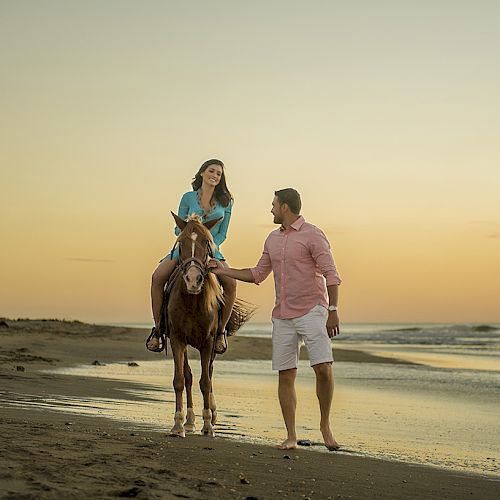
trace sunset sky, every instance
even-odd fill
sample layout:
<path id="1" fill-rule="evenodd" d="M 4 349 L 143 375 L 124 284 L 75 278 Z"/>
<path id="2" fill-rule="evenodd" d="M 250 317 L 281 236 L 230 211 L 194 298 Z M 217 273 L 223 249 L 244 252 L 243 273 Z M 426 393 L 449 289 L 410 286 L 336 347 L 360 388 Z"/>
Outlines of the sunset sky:
<path id="1" fill-rule="evenodd" d="M 175 238 L 170 210 L 175 210 L 199 166 L 206 158 L 217 157 L 225 162 L 228 185 L 235 198 L 233 217 L 222 251 L 232 266 L 251 267 L 258 261 L 265 236 L 273 229 L 271 203 L 275 189 L 294 186 L 302 195 L 304 216 L 328 234 L 342 279 L 339 316 L 345 322 L 500 322 L 500 4 L 495 1 L 426 0 L 288 1 L 66 1 L 5 0 L 0 3 L 0 316 L 62 318 L 96 322 L 150 322 L 149 279 L 159 259 L 169 251 Z M 239 295 L 260 306 L 255 320 L 268 321 L 274 300 L 272 277 L 263 285 L 239 284 Z"/>

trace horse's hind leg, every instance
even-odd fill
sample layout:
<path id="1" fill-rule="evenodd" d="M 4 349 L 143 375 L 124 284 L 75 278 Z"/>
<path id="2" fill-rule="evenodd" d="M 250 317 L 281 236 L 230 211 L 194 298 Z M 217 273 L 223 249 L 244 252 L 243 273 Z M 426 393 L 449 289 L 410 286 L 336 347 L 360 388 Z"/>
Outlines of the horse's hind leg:
<path id="1" fill-rule="evenodd" d="M 171 340 L 171 345 L 174 361 L 174 377 L 173 382 L 176 398 L 176 408 L 174 420 L 174 425 L 170 432 L 171 435 L 176 436 L 185 437 L 185 432 L 183 424 L 184 423 L 183 404 L 183 392 L 185 384 L 184 375 L 184 358 L 186 349 L 186 345 L 181 345 L 172 335 Z"/>
<path id="2" fill-rule="evenodd" d="M 210 366 L 209 370 L 211 386 L 210 389 L 210 409 L 212 413 L 211 421 L 212 425 L 215 425 L 217 420 L 217 413 L 216 402 L 213 391 L 213 357 L 210 362 Z"/>
<path id="3" fill-rule="evenodd" d="M 201 433 L 210 437 L 214 437 L 215 435 L 212 424 L 211 397 L 211 390 L 210 365 L 212 350 L 212 342 L 209 342 L 203 349 L 201 352 L 201 369 L 200 388 L 203 395 L 204 408 L 203 411 L 203 418 L 204 424 Z"/>
<path id="4" fill-rule="evenodd" d="M 191 369 L 189 365 L 187 351 L 184 357 L 184 374 L 186 391 L 187 401 L 187 407 L 186 420 L 184 424 L 184 428 L 185 432 L 190 433 L 195 431 L 195 414 L 193 409 L 192 390 L 192 373 Z"/>

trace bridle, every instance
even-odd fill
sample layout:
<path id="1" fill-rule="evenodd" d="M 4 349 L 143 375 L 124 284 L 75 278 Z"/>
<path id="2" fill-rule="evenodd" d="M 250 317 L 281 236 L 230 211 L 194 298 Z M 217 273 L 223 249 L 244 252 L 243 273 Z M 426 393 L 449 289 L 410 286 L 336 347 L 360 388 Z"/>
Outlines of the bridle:
<path id="1" fill-rule="evenodd" d="M 182 270 L 182 273 L 185 274 L 189 268 L 195 266 L 200 272 L 204 279 L 209 272 L 208 262 L 204 262 L 200 259 L 194 256 L 194 255 L 186 259 L 182 259 L 181 254 L 182 241 L 178 241 L 174 247 L 178 245 L 179 247 L 179 266 Z M 206 246 L 207 256 L 213 259 L 213 252 L 212 247 L 209 241 L 207 239 Z M 203 247 L 204 246 L 196 241 L 191 241 L 196 245 Z"/>

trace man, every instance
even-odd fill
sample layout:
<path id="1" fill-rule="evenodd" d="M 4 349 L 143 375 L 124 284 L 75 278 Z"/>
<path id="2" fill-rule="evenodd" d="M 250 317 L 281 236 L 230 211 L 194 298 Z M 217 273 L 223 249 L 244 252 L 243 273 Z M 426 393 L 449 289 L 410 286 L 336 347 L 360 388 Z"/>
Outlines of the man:
<path id="1" fill-rule="evenodd" d="M 273 349 L 273 369 L 279 371 L 278 396 L 287 432 L 287 438 L 278 448 L 283 449 L 294 449 L 297 445 L 295 423 L 296 403 L 295 380 L 297 371 L 300 345 L 304 341 L 309 353 L 310 363 L 316 374 L 316 389 L 321 415 L 320 427 L 326 448 L 333 450 L 340 448 L 330 429 L 330 412 L 333 394 L 332 352 L 330 338 L 339 334 L 339 319 L 337 310 L 339 278 L 327 238 L 321 230 L 309 223 L 300 215 L 301 201 L 299 193 L 290 187 L 275 192 L 271 210 L 276 224 L 281 224 L 280 228 L 271 232 L 266 240 L 261 258 L 256 266 L 250 269 L 236 269 L 224 267 L 214 259 L 210 264 L 212 272 L 239 280 L 258 284 L 265 280 L 272 270 L 275 283 L 276 301 L 272 315 L 273 329 L 272 341 Z"/>

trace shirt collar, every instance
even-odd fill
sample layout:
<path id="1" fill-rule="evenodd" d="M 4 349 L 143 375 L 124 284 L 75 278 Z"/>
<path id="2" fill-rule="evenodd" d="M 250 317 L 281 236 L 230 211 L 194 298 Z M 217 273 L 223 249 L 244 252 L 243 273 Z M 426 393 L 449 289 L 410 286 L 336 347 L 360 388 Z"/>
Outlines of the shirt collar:
<path id="1" fill-rule="evenodd" d="M 297 231 L 299 231 L 302 226 L 305 222 L 305 220 L 303 216 L 301 215 L 296 221 L 289 226 L 290 227 Z M 285 228 L 282 226 L 280 226 L 280 231 L 285 231 Z"/>

